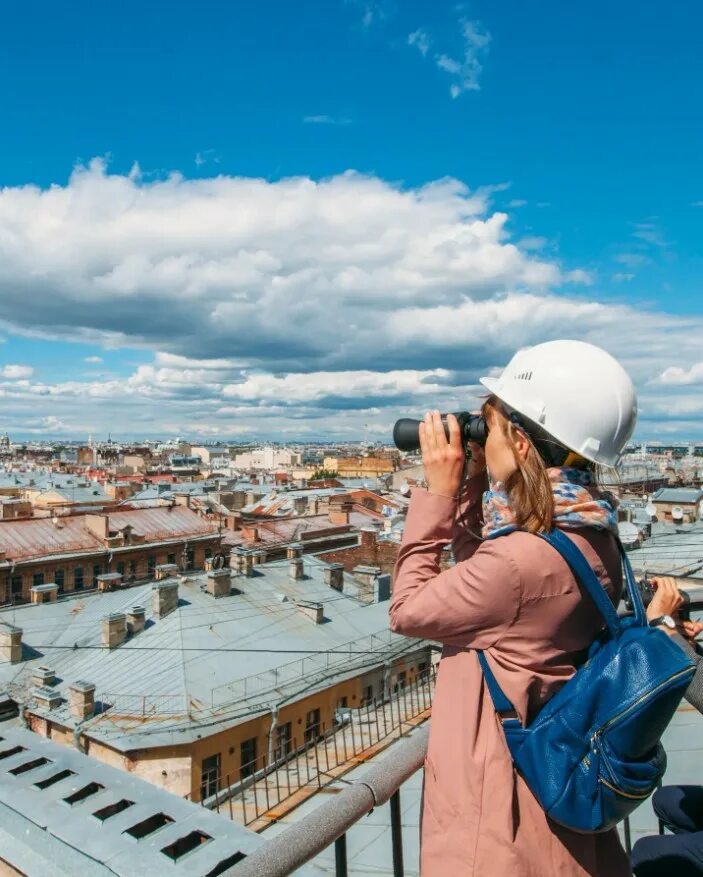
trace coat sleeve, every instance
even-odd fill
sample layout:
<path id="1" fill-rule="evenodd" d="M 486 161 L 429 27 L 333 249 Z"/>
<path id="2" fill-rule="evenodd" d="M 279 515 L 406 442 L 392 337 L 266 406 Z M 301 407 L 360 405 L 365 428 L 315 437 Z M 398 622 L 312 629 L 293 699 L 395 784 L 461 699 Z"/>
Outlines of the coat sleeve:
<path id="1" fill-rule="evenodd" d="M 403 540 L 395 568 L 393 594 L 389 612 L 391 630 L 407 636 L 430 639 L 447 645 L 483 649 L 494 645 L 517 616 L 520 604 L 520 574 L 509 553 L 499 540 L 484 542 L 457 532 L 457 514 L 461 500 L 414 489 L 410 505 Z M 440 572 L 440 556 L 443 548 L 453 540 L 458 559 L 456 565 Z M 477 483 L 461 501 L 468 510 L 476 503 Z"/>

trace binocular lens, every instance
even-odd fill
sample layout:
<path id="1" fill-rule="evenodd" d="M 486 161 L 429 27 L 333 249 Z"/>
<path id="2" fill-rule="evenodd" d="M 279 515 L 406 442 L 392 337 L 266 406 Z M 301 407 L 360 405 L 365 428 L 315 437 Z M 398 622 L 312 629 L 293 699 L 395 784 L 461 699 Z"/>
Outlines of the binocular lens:
<path id="1" fill-rule="evenodd" d="M 485 419 L 480 415 L 471 414 L 467 412 L 455 412 L 454 415 L 458 420 L 463 443 L 466 447 L 470 442 L 484 445 L 488 431 Z M 408 418 L 404 418 L 397 421 L 393 430 L 393 441 L 398 449 L 407 452 L 419 450 L 420 446 L 419 435 L 419 426 L 422 421 Z M 446 414 L 442 414 L 441 418 L 447 438 L 449 438 L 449 430 Z"/>

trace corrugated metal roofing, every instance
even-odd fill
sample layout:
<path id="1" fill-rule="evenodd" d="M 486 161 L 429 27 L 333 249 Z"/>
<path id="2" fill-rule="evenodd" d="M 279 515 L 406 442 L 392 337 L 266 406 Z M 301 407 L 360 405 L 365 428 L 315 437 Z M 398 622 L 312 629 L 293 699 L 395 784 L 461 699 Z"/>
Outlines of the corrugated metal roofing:
<path id="1" fill-rule="evenodd" d="M 655 502 L 680 503 L 696 503 L 703 499 L 703 490 L 696 488 L 662 488 L 653 495 L 652 500 Z"/>

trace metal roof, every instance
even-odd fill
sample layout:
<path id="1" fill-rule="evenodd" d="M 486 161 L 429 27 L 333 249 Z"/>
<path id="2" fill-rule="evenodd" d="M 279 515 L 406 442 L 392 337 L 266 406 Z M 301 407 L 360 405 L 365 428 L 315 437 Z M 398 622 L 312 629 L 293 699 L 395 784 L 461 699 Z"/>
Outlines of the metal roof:
<path id="1" fill-rule="evenodd" d="M 49 517 L 0 521 L 0 550 L 5 551 L 8 558 L 16 560 L 83 551 L 100 550 L 105 548 L 103 542 L 89 530 L 84 515 L 59 517 L 57 526 Z M 201 536 L 216 532 L 216 528 L 185 506 L 175 506 L 121 511 L 108 513 L 110 531 L 118 531 L 129 525 L 148 542 L 191 536 Z"/>
<path id="2" fill-rule="evenodd" d="M 54 687 L 66 698 L 69 684 L 80 679 L 96 684 L 96 699 L 113 706 L 84 724 L 84 732 L 122 750 L 181 743 L 196 737 L 203 722 L 221 729 L 241 723 L 284 699 L 294 700 L 307 684 L 307 692 L 330 685 L 328 675 L 346 679 L 383 664 L 390 655 L 419 644 L 388 631 L 387 603 L 362 603 L 359 586 L 352 576 L 345 574 L 342 594 L 324 584 L 325 563 L 307 554 L 303 559 L 305 579 L 291 579 L 287 561 L 257 565 L 253 577 L 233 576 L 230 596 L 215 599 L 205 592 L 206 575 L 193 576 L 179 586 L 179 607 L 163 619 L 152 616 L 150 585 L 0 611 L 0 619 L 22 628 L 28 658 L 20 664 L 0 663 L 0 685 L 20 699 L 30 696 L 31 670 L 39 663 L 53 667 L 61 681 Z M 146 629 L 113 650 L 101 647 L 101 619 L 112 612 L 125 612 L 134 604 L 146 607 Z M 314 624 L 295 605 L 302 600 L 323 603 L 325 623 Z M 45 715 L 70 728 L 74 722 L 65 703 Z M 332 656 L 315 654 L 325 650 L 335 650 Z"/>
<path id="3" fill-rule="evenodd" d="M 703 498 L 703 490 L 696 488 L 670 488 L 668 487 L 659 489 L 652 497 L 653 502 L 682 503 L 688 504 L 697 503 Z"/>
<path id="4" fill-rule="evenodd" d="M 652 525 L 652 536 L 641 544 L 639 548 L 628 551 L 630 562 L 637 571 L 645 571 L 651 575 L 662 574 L 670 574 L 685 577 L 703 578 L 703 521 L 689 525 L 675 526 L 677 525 L 656 523 Z"/>
<path id="5" fill-rule="evenodd" d="M 164 869 L 175 876 L 204 877 L 229 860 L 244 858 L 265 842 L 256 834 L 223 817 L 125 772 L 97 761 L 67 746 L 60 745 L 27 730 L 0 724 L 0 753 L 18 751 L 0 759 L 0 857 L 31 877 L 43 877 L 48 873 L 62 877 L 100 877 L 107 874 L 128 877 L 162 873 Z M 151 818 L 154 819 L 135 833 L 147 832 L 137 839 L 128 832 Z M 187 849 L 190 835 L 193 848 L 179 856 L 178 841 Z M 310 866 L 298 871 L 299 875 L 319 873 Z M 105 811 L 122 801 L 119 812 Z M 48 785 L 44 784 L 56 776 L 61 778 Z"/>

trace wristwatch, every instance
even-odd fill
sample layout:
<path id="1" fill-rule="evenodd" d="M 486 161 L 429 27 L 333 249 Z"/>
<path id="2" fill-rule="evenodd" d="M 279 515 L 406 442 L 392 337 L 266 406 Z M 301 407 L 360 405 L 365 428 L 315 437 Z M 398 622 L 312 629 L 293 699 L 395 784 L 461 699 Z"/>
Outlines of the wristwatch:
<path id="1" fill-rule="evenodd" d="M 649 623 L 649 627 L 665 626 L 672 630 L 676 628 L 676 624 L 673 618 L 669 615 L 666 614 L 653 619 Z"/>

